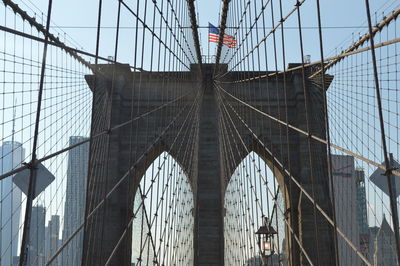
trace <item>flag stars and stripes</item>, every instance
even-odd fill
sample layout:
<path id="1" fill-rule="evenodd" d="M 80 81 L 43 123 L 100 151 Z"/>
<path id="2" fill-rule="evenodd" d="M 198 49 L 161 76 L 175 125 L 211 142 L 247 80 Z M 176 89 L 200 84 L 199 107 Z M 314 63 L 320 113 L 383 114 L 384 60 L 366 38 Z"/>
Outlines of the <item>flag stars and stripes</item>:
<path id="1" fill-rule="evenodd" d="M 208 36 L 209 42 L 218 43 L 219 41 L 219 36 L 220 32 L 219 29 L 210 23 L 209 24 L 209 34 Z M 235 48 L 236 46 L 236 40 L 234 36 L 229 36 L 231 35 L 224 34 L 223 43 L 223 45 L 225 45 L 230 48 Z"/>

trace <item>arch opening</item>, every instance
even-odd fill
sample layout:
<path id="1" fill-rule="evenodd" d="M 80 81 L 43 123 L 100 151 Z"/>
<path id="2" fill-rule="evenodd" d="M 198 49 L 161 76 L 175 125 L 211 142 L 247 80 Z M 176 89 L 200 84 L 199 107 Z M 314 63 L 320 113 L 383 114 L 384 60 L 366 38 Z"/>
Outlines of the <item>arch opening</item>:
<path id="1" fill-rule="evenodd" d="M 225 265 L 263 265 L 262 261 L 268 265 L 286 265 L 288 261 L 288 249 L 287 228 L 284 218 L 288 205 L 285 199 L 286 189 L 282 181 L 281 177 L 277 176 L 278 169 L 275 169 L 272 164 L 269 164 L 260 156 L 256 152 L 252 151 L 241 161 L 235 169 L 226 188 L 224 200 L 225 215 L 224 218 L 224 234 L 225 238 L 224 242 Z M 269 240 L 272 252 L 268 250 L 263 257 L 260 250 L 263 245 L 263 240 L 260 241 L 256 233 L 261 226 L 266 224 L 272 226 L 276 232 Z"/>
<path id="2" fill-rule="evenodd" d="M 133 207 L 133 220 L 131 225 L 132 235 L 132 243 L 131 262 L 135 265 L 193 265 L 193 233 L 194 219 L 193 215 L 194 201 L 192 189 L 187 174 L 176 160 L 168 152 L 162 152 L 150 165 L 144 173 L 135 192 Z"/>

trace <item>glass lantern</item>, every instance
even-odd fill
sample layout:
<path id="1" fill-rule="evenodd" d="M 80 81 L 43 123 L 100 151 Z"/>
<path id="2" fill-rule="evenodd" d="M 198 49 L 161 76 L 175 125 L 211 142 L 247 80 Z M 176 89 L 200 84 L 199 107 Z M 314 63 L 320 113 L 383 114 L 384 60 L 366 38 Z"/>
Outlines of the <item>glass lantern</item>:
<path id="1" fill-rule="evenodd" d="M 258 235 L 258 243 L 262 259 L 264 263 L 265 266 L 266 264 L 267 259 L 275 253 L 273 239 L 275 234 L 277 234 L 276 230 L 272 227 L 270 220 L 266 217 L 263 224 L 258 230 L 255 234 Z"/>

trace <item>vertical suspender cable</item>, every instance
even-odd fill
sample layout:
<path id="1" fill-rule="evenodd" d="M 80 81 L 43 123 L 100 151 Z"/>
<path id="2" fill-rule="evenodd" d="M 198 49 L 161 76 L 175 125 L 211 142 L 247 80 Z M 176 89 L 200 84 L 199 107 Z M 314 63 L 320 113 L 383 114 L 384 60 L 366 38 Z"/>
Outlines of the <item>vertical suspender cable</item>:
<path id="1" fill-rule="evenodd" d="M 45 72 L 48 41 L 51 14 L 52 6 L 52 0 L 49 0 L 48 4 L 47 21 L 46 23 L 45 40 L 43 51 L 42 61 L 41 68 L 41 72 L 38 95 L 38 101 L 36 113 L 35 129 L 34 134 L 32 153 L 32 157 L 29 168 L 30 169 L 29 184 L 26 207 L 22 241 L 21 247 L 20 256 L 19 266 L 23 266 L 27 265 L 28 247 L 30 230 L 30 226 L 32 206 L 33 200 L 35 193 L 36 182 L 37 174 L 36 168 L 37 152 L 37 145 L 39 132 L 40 114 L 42 101 Z"/>
<path id="2" fill-rule="evenodd" d="M 327 100 L 325 84 L 325 71 L 324 56 L 323 49 L 322 32 L 321 17 L 320 8 L 320 4 L 319 0 L 316 0 L 317 8 L 318 27 L 319 33 L 319 44 L 320 48 L 321 66 L 321 70 L 322 88 L 324 107 L 325 115 L 324 113 L 325 123 L 326 137 L 327 143 L 331 143 L 330 140 L 330 133 L 328 117 L 328 113 Z M 328 176 L 330 181 L 331 191 L 333 198 L 332 204 L 333 219 L 335 232 L 334 235 L 334 240 L 336 260 L 336 266 L 339 262 L 338 247 L 338 242 L 337 237 L 338 231 L 336 217 L 336 213 L 334 205 L 335 204 L 334 199 L 333 179 L 332 170 L 332 165 L 331 146 L 327 144 L 328 152 L 328 161 L 327 159 L 328 167 Z"/>
<path id="3" fill-rule="evenodd" d="M 200 71 L 202 68 L 202 62 L 200 46 L 199 38 L 197 21 L 196 18 L 196 14 L 194 4 L 194 0 L 186 0 L 188 1 L 189 11 L 193 36 L 198 63 L 200 66 Z"/>
<path id="4" fill-rule="evenodd" d="M 222 13 L 221 18 L 220 29 L 219 40 L 217 48 L 216 59 L 216 64 L 215 71 L 217 71 L 219 66 L 221 53 L 225 32 L 227 16 L 229 5 L 230 0 L 224 0 L 223 3 Z"/>
<path id="5" fill-rule="evenodd" d="M 91 204 L 88 201 L 90 197 L 89 193 L 90 185 L 91 180 L 90 179 L 93 170 L 92 167 L 88 167 L 87 179 L 86 190 L 87 188 L 86 195 L 86 201 L 85 208 L 84 223 L 83 246 L 81 262 L 83 264 L 85 263 L 85 259 L 86 247 L 85 243 L 89 240 L 87 234 L 86 235 L 87 218 L 90 211 Z M 97 35 L 96 40 L 96 47 L 94 75 L 94 87 L 93 91 L 96 91 L 97 82 L 97 78 L 98 66 L 97 68 L 99 52 L 100 35 L 101 29 L 100 31 L 101 18 L 102 0 L 99 0 L 98 13 Z M 95 133 L 95 123 L 92 122 L 91 128 L 90 136 L 89 151 L 88 159 L 89 161 L 89 165 L 95 156 L 94 151 L 94 146 L 92 138 Z M 95 105 L 95 98 L 93 94 L 92 99 L 92 109 Z M 95 115 L 92 110 L 92 120 L 93 122 Z"/>
<path id="6" fill-rule="evenodd" d="M 369 34 L 371 36 L 370 41 L 372 61 L 373 65 L 374 79 L 376 94 L 376 98 L 378 106 L 379 118 L 381 132 L 382 146 L 386 170 L 385 174 L 387 178 L 387 180 L 389 191 L 390 204 L 392 215 L 393 228 L 395 236 L 396 244 L 397 258 L 398 264 L 400 261 L 400 247 L 399 226 L 398 213 L 397 208 L 397 204 L 394 192 L 394 187 L 395 183 L 392 174 L 393 167 L 391 165 L 391 161 L 388 156 L 388 155 L 384 125 L 384 121 L 382 109 L 382 105 L 380 91 L 379 83 L 374 42 L 374 37 L 372 27 L 371 16 L 370 11 L 369 0 L 365 0 L 366 11 L 367 15 L 368 22 Z"/>

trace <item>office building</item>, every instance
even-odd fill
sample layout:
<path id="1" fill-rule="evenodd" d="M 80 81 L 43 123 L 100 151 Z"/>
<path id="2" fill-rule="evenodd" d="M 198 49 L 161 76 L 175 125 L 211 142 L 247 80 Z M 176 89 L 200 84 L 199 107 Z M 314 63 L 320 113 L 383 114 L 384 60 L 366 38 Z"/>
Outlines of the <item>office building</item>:
<path id="1" fill-rule="evenodd" d="M 1 246 L 0 251 L 2 255 L 0 265 L 12 265 L 15 257 L 17 257 L 18 251 L 18 246 L 21 208 L 21 202 L 22 192 L 12 181 L 13 176 L 10 176 L 0 181 L 0 193 L 1 201 L 0 205 L 1 221 L 1 227 L 0 234 Z M 0 148 L 0 174 L 3 174 L 20 166 L 25 156 L 25 151 L 21 143 L 6 140 Z"/>
<path id="2" fill-rule="evenodd" d="M 356 185 L 357 193 L 357 216 L 359 228 L 360 238 L 360 250 L 367 259 L 369 256 L 369 231 L 367 213 L 366 188 L 365 190 L 365 174 L 363 169 L 359 168 L 355 170 Z"/>
<path id="3" fill-rule="evenodd" d="M 62 238 L 64 243 L 68 239 L 83 222 L 84 220 L 86 197 L 86 189 L 88 166 L 89 143 L 84 143 L 69 151 L 68 158 L 67 178 L 66 197 L 64 209 L 64 221 L 63 234 Z M 62 266 L 76 266 L 81 265 L 81 261 L 83 244 L 83 230 L 81 230 L 69 243 L 62 252 Z M 87 139 L 88 138 L 77 136 L 70 137 L 69 146 L 74 145 Z"/>
<path id="4" fill-rule="evenodd" d="M 32 208 L 31 219 L 31 224 L 29 234 L 29 241 L 28 252 L 27 265 L 34 266 L 39 266 L 44 265 L 45 261 L 45 208 L 42 206 L 35 206 Z"/>
<path id="5" fill-rule="evenodd" d="M 60 216 L 56 215 L 52 215 L 50 220 L 48 221 L 48 225 L 46 228 L 46 233 L 45 243 L 46 251 L 46 261 L 47 261 L 55 254 L 59 247 L 59 242 L 60 220 Z M 59 266 L 59 261 L 62 261 L 58 258 L 50 265 L 55 266 Z"/>
<path id="6" fill-rule="evenodd" d="M 336 218 L 337 225 L 347 238 L 359 248 L 360 238 L 359 222 L 357 217 L 359 204 L 358 203 L 357 185 L 358 183 L 356 176 L 354 164 L 354 159 L 352 156 L 332 155 L 332 165 L 333 185 L 334 189 Z M 339 265 L 346 266 L 356 266 L 361 265 L 362 261 L 356 253 L 346 241 L 338 233 Z"/>
<path id="7" fill-rule="evenodd" d="M 381 227 L 376 227 L 370 228 L 370 261 L 372 265 L 397 265 L 396 252 L 395 248 L 396 246 L 394 232 L 387 221 L 384 215 L 382 222 Z"/>

